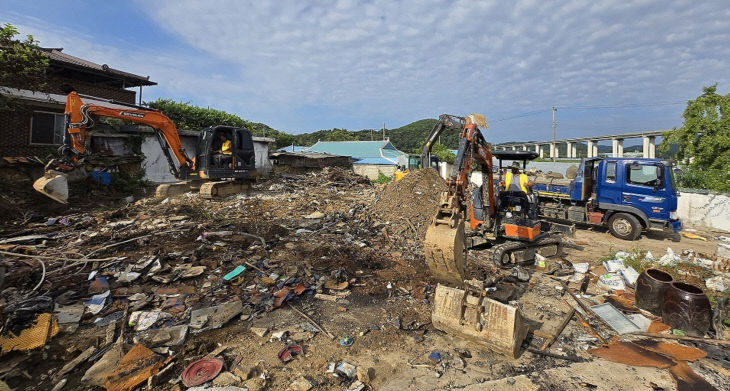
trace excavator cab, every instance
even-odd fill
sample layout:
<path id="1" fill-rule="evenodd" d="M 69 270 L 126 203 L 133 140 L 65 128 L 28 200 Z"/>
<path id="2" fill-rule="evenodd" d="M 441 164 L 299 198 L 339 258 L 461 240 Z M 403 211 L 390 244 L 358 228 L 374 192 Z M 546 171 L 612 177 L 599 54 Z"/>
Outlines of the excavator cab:
<path id="1" fill-rule="evenodd" d="M 534 159 L 539 155 L 535 152 L 527 151 L 494 151 L 493 155 L 498 161 L 498 177 L 495 181 L 497 192 L 497 202 L 496 206 L 498 223 L 496 228 L 498 236 L 502 236 L 509 239 L 524 241 L 535 241 L 541 234 L 541 223 L 537 216 L 537 205 L 535 201 L 535 197 L 522 191 L 515 191 L 500 187 L 504 180 L 505 171 L 503 164 L 505 160 L 511 160 L 515 162 L 522 162 L 522 170 L 525 171 L 527 161 Z"/>
<path id="2" fill-rule="evenodd" d="M 198 136 L 195 157 L 197 164 L 198 176 L 202 179 L 218 179 L 223 178 L 252 179 L 256 177 L 254 144 L 251 134 L 247 129 L 220 125 L 203 129 Z M 231 141 L 232 149 L 230 159 L 224 160 L 219 158 L 222 143 L 220 136 L 224 136 L 226 140 Z"/>

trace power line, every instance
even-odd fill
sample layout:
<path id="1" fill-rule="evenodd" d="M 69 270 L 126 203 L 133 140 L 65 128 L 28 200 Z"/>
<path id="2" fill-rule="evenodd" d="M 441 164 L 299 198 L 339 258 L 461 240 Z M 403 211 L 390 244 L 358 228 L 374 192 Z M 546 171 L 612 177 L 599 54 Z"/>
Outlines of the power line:
<path id="1" fill-rule="evenodd" d="M 558 106 L 557 108 L 564 110 L 579 110 L 600 109 L 623 108 L 646 107 L 670 106 L 675 105 L 686 104 L 686 101 L 682 102 L 670 102 L 666 103 L 644 104 L 629 104 L 610 106 Z"/>
<path id="2" fill-rule="evenodd" d="M 648 104 L 634 104 L 636 103 L 629 104 L 608 106 L 555 106 L 555 109 L 568 110 L 581 110 L 604 109 L 618 109 L 625 108 L 669 106 L 686 104 L 686 100 L 681 102 L 672 102 Z M 536 110 L 517 114 L 510 116 L 489 121 L 490 123 L 494 123 L 532 116 L 543 113 L 551 112 L 554 108 L 546 108 L 544 109 Z"/>
<path id="3" fill-rule="evenodd" d="M 505 121 L 513 119 L 521 118 L 525 117 L 532 116 L 550 111 L 553 109 L 547 108 L 549 109 L 545 109 L 528 112 L 522 113 L 512 116 L 502 118 L 494 120 L 490 120 L 489 122 L 493 123 L 498 122 Z"/>

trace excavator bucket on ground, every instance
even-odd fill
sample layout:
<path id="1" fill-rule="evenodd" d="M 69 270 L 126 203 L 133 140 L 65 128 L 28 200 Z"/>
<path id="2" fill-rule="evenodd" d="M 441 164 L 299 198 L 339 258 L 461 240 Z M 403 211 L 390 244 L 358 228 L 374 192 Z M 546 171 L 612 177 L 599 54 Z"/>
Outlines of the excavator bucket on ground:
<path id="1" fill-rule="evenodd" d="M 483 289 L 477 289 L 471 292 L 466 289 L 453 288 L 439 284 L 436 288 L 432 316 L 432 323 L 435 328 L 468 340 L 480 346 L 515 358 L 519 355 L 520 347 L 528 332 L 528 328 L 519 309 L 514 307 L 483 296 Z"/>
<path id="2" fill-rule="evenodd" d="M 440 282 L 458 286 L 462 284 L 465 278 L 465 254 L 466 250 L 465 243 L 465 225 L 463 219 L 456 218 L 453 227 L 449 224 L 438 223 L 435 221 L 430 225 L 426 232 L 424 247 L 425 256 L 427 265 L 432 276 Z"/>
<path id="3" fill-rule="evenodd" d="M 45 175 L 34 182 L 33 187 L 35 190 L 47 196 L 60 203 L 67 204 L 69 195 L 68 186 L 68 179 L 66 175 L 62 173 L 54 171 L 48 171 Z"/>

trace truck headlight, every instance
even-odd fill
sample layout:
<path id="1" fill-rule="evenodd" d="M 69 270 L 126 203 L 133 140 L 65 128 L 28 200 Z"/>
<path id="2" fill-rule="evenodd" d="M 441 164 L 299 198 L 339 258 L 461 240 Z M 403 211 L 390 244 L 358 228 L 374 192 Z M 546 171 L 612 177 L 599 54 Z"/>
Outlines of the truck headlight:
<path id="1" fill-rule="evenodd" d="M 672 220 L 676 220 L 678 219 L 678 215 L 676 211 L 671 211 L 670 214 L 670 219 Z"/>

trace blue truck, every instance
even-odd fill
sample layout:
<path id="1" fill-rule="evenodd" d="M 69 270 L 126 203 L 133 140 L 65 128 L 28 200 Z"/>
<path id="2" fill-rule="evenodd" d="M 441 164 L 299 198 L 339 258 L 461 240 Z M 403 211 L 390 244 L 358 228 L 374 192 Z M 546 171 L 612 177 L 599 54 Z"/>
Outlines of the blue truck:
<path id="1" fill-rule="evenodd" d="M 569 168 L 565 178 L 538 177 L 533 179 L 534 185 L 533 190 L 539 197 L 540 215 L 545 218 L 565 222 L 607 227 L 613 236 L 626 240 L 637 240 L 643 231 L 654 230 L 676 233 L 682 229 L 682 223 L 677 214 L 678 192 L 675 184 L 673 168 L 671 162 L 658 159 L 634 158 L 584 158 L 578 167 Z"/>

